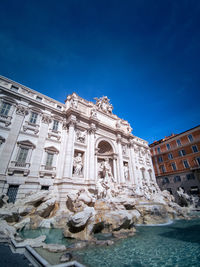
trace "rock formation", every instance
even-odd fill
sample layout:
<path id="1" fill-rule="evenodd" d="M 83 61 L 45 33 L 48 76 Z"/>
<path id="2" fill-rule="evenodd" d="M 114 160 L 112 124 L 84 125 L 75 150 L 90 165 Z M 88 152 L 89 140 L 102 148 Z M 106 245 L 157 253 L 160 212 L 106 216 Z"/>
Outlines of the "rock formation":
<path id="1" fill-rule="evenodd" d="M 103 181 L 101 185 L 104 189 L 103 195 L 99 186 L 92 194 L 88 189 L 84 188 L 76 192 L 71 193 L 66 196 L 66 206 L 61 208 L 59 205 L 59 199 L 56 191 L 49 192 L 43 191 L 26 195 L 24 199 L 18 200 L 15 204 L 7 203 L 5 196 L 0 197 L 2 198 L 0 213 L 1 224 L 0 233 L 9 236 L 13 238 L 17 231 L 24 229 L 49 228 L 61 228 L 65 237 L 75 238 L 81 240 L 94 240 L 94 233 L 111 233 L 118 238 L 133 234 L 135 230 L 134 226 L 137 224 L 151 224 L 167 222 L 170 219 L 185 217 L 185 211 L 173 201 L 173 197 L 166 191 L 161 192 L 158 188 L 155 187 L 144 190 L 138 194 L 137 188 L 130 188 L 126 186 L 119 187 L 111 180 Z"/>

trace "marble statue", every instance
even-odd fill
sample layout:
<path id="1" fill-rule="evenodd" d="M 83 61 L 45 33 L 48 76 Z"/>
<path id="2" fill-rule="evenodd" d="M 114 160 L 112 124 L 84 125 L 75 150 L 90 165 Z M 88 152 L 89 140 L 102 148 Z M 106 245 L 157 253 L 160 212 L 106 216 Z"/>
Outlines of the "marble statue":
<path id="1" fill-rule="evenodd" d="M 74 170 L 74 174 L 78 176 L 80 176 L 82 173 L 83 163 L 82 158 L 82 154 L 80 153 L 78 153 L 76 157 L 74 159 L 74 165 L 73 163 Z"/>
<path id="2" fill-rule="evenodd" d="M 108 102 L 110 101 L 107 96 L 104 96 L 100 98 L 96 98 L 95 97 L 96 103 L 97 108 L 107 113 L 112 114 L 113 106 Z"/>
<path id="3" fill-rule="evenodd" d="M 129 178 L 129 170 L 128 163 L 125 163 L 123 168 L 124 170 L 124 177 L 127 181 Z"/>

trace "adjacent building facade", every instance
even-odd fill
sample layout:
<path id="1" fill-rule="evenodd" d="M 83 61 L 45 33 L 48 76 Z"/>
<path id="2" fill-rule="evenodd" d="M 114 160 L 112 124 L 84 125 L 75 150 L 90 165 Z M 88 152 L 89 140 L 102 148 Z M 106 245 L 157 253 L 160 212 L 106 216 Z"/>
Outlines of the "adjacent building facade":
<path id="1" fill-rule="evenodd" d="M 128 122 L 114 115 L 112 111 L 113 107 L 110 103 L 107 97 L 96 98 L 96 103 L 88 101 L 80 97 L 75 93 L 68 95 L 65 104 L 59 102 L 4 77 L 0 76 L 0 192 L 8 194 L 10 201 L 14 202 L 16 198 L 21 198 L 29 192 L 43 190 L 57 190 L 60 197 L 60 203 L 65 203 L 66 199 L 66 194 L 74 190 L 79 190 L 82 188 L 87 188 L 95 191 L 98 180 L 106 178 L 111 179 L 115 183 L 125 187 L 129 187 L 137 189 L 137 191 L 150 190 L 153 192 L 159 189 L 157 185 L 151 158 L 150 150 L 146 141 L 133 135 L 132 130 Z"/>
<path id="2" fill-rule="evenodd" d="M 178 202 L 178 198 L 177 191 L 181 186 L 187 194 L 199 194 L 200 190 L 200 125 L 191 129 L 176 135 L 173 134 L 170 136 L 158 141 L 156 141 L 150 145 L 155 173 L 158 185 L 163 190 L 167 190 L 171 192 L 174 196 Z"/>

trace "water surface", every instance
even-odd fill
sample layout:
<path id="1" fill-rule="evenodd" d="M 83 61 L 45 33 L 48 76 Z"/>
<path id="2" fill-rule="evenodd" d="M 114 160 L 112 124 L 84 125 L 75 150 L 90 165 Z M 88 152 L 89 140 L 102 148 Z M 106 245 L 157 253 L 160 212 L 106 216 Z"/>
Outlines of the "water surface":
<path id="1" fill-rule="evenodd" d="M 161 266 L 172 267 L 195 267 L 200 266 L 200 219 L 197 219 L 188 221 L 184 220 L 176 221 L 170 225 L 160 226 L 137 226 L 137 232 L 135 236 L 125 239 L 117 241 L 113 246 L 91 247 L 76 251 L 73 252 L 74 258 L 89 267 L 163 267 Z M 43 234 L 47 235 L 46 243 L 56 243 L 68 245 L 75 241 L 63 238 L 61 229 L 39 229 L 37 230 L 26 230 L 22 232 L 23 237 L 28 238 L 33 238 Z"/>

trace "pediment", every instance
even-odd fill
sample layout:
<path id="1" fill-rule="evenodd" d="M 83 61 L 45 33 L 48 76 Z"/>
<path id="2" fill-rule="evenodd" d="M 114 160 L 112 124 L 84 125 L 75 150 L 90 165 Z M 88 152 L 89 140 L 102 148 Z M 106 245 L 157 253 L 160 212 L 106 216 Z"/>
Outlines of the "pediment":
<path id="1" fill-rule="evenodd" d="M 57 153 L 55 154 L 59 153 L 59 150 L 53 146 L 48 146 L 50 147 L 46 147 L 45 150 L 45 151 L 55 153 Z"/>
<path id="2" fill-rule="evenodd" d="M 35 148 L 35 146 L 31 141 L 27 140 L 23 140 L 16 143 L 19 145 L 30 147 Z"/>

